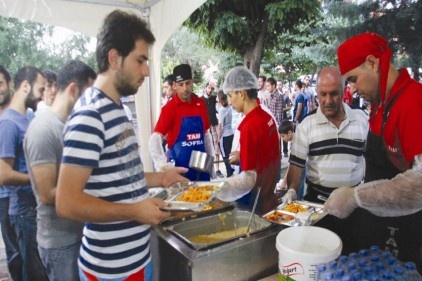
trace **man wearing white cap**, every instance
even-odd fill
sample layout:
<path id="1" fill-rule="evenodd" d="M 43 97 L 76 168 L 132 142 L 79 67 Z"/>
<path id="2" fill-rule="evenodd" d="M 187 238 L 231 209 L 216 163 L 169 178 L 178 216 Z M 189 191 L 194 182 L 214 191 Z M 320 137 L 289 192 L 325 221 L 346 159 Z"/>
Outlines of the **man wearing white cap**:
<path id="1" fill-rule="evenodd" d="M 341 72 L 348 82 L 355 86 L 364 99 L 371 102 L 370 129 L 367 142 L 365 183 L 354 188 L 342 187 L 333 192 L 325 204 L 325 209 L 331 214 L 341 218 L 347 217 L 356 209 L 353 215 L 357 217 L 355 228 L 357 246 L 362 248 L 372 245 L 378 245 L 390 250 L 402 261 L 415 261 L 422 271 L 422 130 L 422 85 L 411 79 L 406 69 L 397 70 L 390 62 L 392 54 L 385 39 L 375 33 L 364 33 L 348 39 L 338 47 L 338 59 Z"/>

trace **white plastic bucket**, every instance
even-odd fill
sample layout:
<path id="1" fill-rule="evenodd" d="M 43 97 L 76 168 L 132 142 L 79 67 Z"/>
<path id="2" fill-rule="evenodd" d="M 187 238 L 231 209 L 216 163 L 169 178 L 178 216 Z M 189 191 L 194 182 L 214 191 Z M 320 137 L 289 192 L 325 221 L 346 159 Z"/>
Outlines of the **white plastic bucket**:
<path id="1" fill-rule="evenodd" d="M 300 226 L 283 229 L 277 236 L 276 241 L 276 247 L 279 253 L 279 268 L 280 274 L 286 278 L 285 280 L 307 281 L 312 280 L 316 280 L 317 274 L 317 265 L 335 260 L 341 254 L 342 246 L 342 242 L 338 235 L 331 231 L 320 227 L 310 226 Z"/>

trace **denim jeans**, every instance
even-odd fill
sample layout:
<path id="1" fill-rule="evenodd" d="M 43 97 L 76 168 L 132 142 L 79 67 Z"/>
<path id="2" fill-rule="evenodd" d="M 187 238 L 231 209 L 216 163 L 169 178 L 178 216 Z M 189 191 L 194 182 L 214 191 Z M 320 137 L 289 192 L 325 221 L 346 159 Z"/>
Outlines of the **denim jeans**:
<path id="1" fill-rule="evenodd" d="M 19 247 L 23 263 L 23 281 L 31 281 L 35 280 L 40 281 L 48 281 L 48 278 L 46 274 L 38 252 L 38 248 L 36 240 L 36 233 L 37 229 L 36 220 L 36 211 L 37 210 L 33 209 L 22 215 L 9 215 L 11 223 L 16 233 Z"/>
<path id="2" fill-rule="evenodd" d="M 62 280 L 71 281 L 79 281 L 78 265 L 78 261 L 79 253 L 81 242 L 77 242 L 68 246 L 60 248 L 49 248 L 49 249 L 38 246 L 39 253 L 47 274 L 50 281 L 58 281 Z"/>
<path id="3" fill-rule="evenodd" d="M 18 281 L 22 280 L 22 260 L 18 248 L 17 237 L 15 232 L 10 222 L 8 213 L 9 203 L 9 198 L 7 197 L 5 198 L 0 198 L 0 219 L 1 231 L 5 248 L 7 260 L 8 268 L 10 275 L 14 281 Z"/>

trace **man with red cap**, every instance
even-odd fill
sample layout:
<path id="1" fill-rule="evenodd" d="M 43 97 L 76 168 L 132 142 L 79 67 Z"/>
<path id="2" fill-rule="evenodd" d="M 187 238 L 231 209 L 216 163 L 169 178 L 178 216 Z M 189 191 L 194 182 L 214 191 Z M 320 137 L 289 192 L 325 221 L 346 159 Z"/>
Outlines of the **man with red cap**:
<path id="1" fill-rule="evenodd" d="M 355 217 L 356 243 L 357 247 L 363 248 L 373 245 L 378 245 L 391 251 L 402 261 L 415 261 L 420 272 L 422 268 L 422 128 L 422 86 L 410 77 L 406 69 L 397 70 L 390 62 L 392 54 L 385 39 L 375 33 L 364 33 L 351 38 L 340 45 L 337 52 L 341 74 L 356 88 L 364 99 L 371 102 L 370 129 L 367 142 L 365 183 L 354 188 L 348 187 L 339 188 L 332 193 L 325 204 L 326 212 L 341 218 L 347 217 L 351 214 Z"/>

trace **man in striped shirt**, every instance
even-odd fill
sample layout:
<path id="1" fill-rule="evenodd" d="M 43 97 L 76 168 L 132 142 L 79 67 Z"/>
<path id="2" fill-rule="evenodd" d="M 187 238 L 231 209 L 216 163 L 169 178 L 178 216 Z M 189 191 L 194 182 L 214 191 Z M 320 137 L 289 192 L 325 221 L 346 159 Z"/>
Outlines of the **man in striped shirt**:
<path id="1" fill-rule="evenodd" d="M 363 153 L 365 148 L 367 132 L 369 127 L 367 115 L 361 110 L 351 108 L 342 102 L 343 96 L 343 82 L 339 70 L 333 67 L 327 67 L 320 71 L 317 82 L 317 93 L 320 100 L 320 106 L 315 113 L 309 115 L 297 126 L 291 149 L 287 174 L 287 185 L 290 189 L 285 196 L 285 201 L 290 201 L 296 199 L 296 191 L 299 186 L 302 173 L 306 166 L 306 175 L 307 191 L 304 198 L 309 201 L 322 202 L 319 198 L 328 196 L 335 188 L 343 186 L 355 186 L 362 181 L 364 174 L 364 160 Z"/>
<path id="2" fill-rule="evenodd" d="M 296 199 L 296 192 L 300 185 L 302 173 L 306 166 L 306 178 L 307 188 L 304 200 L 321 203 L 337 188 L 344 186 L 356 186 L 363 180 L 365 168 L 364 152 L 369 125 L 367 116 L 361 109 L 352 109 L 346 104 L 342 102 L 344 91 L 344 82 L 339 70 L 333 67 L 328 67 L 321 70 L 318 76 L 316 89 L 319 100 L 319 106 L 316 111 L 306 116 L 297 127 L 291 148 L 291 152 L 289 160 L 290 164 L 286 176 L 288 191 L 282 199 L 283 203 Z M 332 230 L 342 238 L 344 254 L 348 252 L 351 246 L 349 232 L 347 228 L 348 220 L 341 220 L 328 214 L 320 224 L 320 225 Z"/>
<path id="3" fill-rule="evenodd" d="M 149 49 L 155 38 L 145 23 L 138 16 L 117 10 L 107 16 L 97 37 L 97 58 L 99 73 L 93 87 L 84 92 L 88 95 L 87 104 L 76 109 L 71 116 L 65 130 L 63 155 L 57 187 L 56 208 L 59 215 L 71 219 L 85 222 L 81 249 L 78 262 L 80 279 L 85 280 L 152 280 L 152 270 L 150 252 L 150 225 L 157 224 L 171 214 L 160 209 L 165 203 L 161 199 L 149 197 L 147 187 L 156 186 L 167 186 L 177 181 L 188 181 L 179 173 L 187 173 L 187 168 L 175 168 L 163 173 L 145 173 L 138 151 L 137 141 L 132 124 L 128 119 L 121 103 L 121 97 L 135 94 L 149 73 L 148 63 Z"/>

